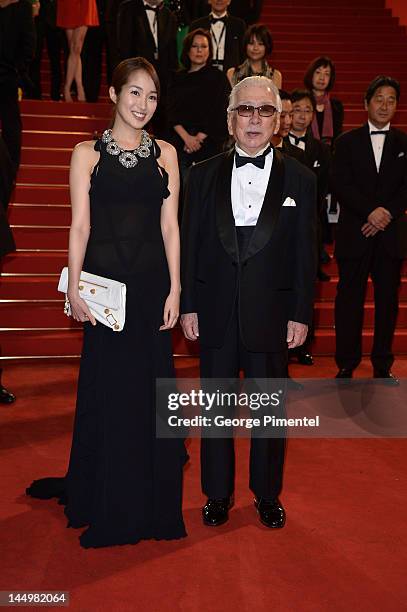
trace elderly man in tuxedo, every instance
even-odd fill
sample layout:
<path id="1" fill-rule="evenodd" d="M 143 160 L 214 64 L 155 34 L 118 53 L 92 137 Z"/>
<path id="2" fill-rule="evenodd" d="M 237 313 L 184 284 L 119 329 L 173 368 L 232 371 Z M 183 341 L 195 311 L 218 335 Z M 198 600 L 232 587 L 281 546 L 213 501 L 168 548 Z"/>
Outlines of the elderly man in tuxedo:
<path id="1" fill-rule="evenodd" d="M 281 104 L 277 87 L 266 77 L 248 77 L 232 89 L 228 111 L 229 131 L 236 143 L 233 149 L 193 166 L 188 181 L 182 231 L 182 274 L 181 321 L 185 336 L 193 341 L 200 337 L 201 377 L 206 378 L 237 378 L 241 368 L 248 378 L 285 378 L 287 369 L 287 348 L 299 346 L 305 339 L 312 312 L 316 259 L 315 246 L 316 202 L 315 176 L 304 166 L 274 149 L 268 144 L 278 127 Z M 278 497 L 281 491 L 285 444 L 284 438 L 251 440 L 250 487 L 256 497 L 255 502 L 262 524 L 279 529 L 285 523 L 285 511 Z M 201 441 L 202 485 L 208 500 L 203 509 L 204 524 L 214 526 L 226 522 L 233 499 L 234 481 L 234 439 L 207 439 Z"/>
<path id="2" fill-rule="evenodd" d="M 208 0 L 211 10 L 210 14 L 192 22 L 189 28 L 190 31 L 200 28 L 210 31 L 211 35 L 213 55 L 212 64 L 226 73 L 229 68 L 236 67 L 243 61 L 244 57 L 243 41 L 246 29 L 246 24 L 242 19 L 233 16 L 228 13 L 228 8 L 230 4 L 231 0 Z"/>
<path id="3" fill-rule="evenodd" d="M 336 360 L 339 369 L 337 378 L 350 378 L 361 360 L 363 313 L 367 281 L 370 274 L 373 282 L 375 306 L 374 335 L 371 357 L 374 377 L 386 379 L 387 384 L 397 385 L 398 381 L 392 374 L 391 369 L 394 359 L 392 345 L 398 310 L 398 292 L 402 260 L 407 254 L 407 135 L 391 126 L 400 94 L 400 85 L 395 79 L 379 75 L 370 83 L 365 96 L 365 107 L 367 111 L 367 121 L 363 126 L 343 134 L 336 142 L 333 169 L 334 185 L 341 209 L 336 236 L 335 254 L 338 263 L 339 277 L 335 306 Z"/>

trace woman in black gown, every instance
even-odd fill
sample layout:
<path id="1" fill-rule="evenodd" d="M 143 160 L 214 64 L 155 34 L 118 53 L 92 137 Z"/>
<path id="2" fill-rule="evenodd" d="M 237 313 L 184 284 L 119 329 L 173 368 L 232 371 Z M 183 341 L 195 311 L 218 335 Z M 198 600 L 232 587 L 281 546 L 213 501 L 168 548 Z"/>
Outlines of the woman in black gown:
<path id="1" fill-rule="evenodd" d="M 170 330 L 177 321 L 179 306 L 179 240 L 177 213 L 179 183 L 176 152 L 167 142 L 153 140 L 143 129 L 156 110 L 159 93 L 159 81 L 153 68 L 143 57 L 124 60 L 115 70 L 110 95 L 116 106 L 113 128 L 105 132 L 101 140 L 79 143 L 73 153 L 70 174 L 72 213 L 69 250 L 69 280 L 68 295 L 74 319 L 84 322 L 84 342 L 79 375 L 77 404 L 69 469 L 64 483 L 65 511 L 71 528 L 87 527 L 80 537 L 82 547 L 96 547 L 132 543 L 148 538 L 163 539 L 179 538 L 186 535 L 182 515 L 182 474 L 186 456 L 183 439 L 157 439 L 155 433 L 155 382 L 158 377 L 169 378 L 174 376 Z M 79 297 L 78 286 L 81 270 L 123 282 L 127 285 L 126 320 L 123 331 L 115 332 L 94 320 L 85 302 Z M 28 493 L 38 497 L 50 497 L 47 485 L 54 486 L 59 481 L 45 480 L 33 483 Z"/>
<path id="2" fill-rule="evenodd" d="M 177 149 L 180 169 L 182 178 L 186 180 L 188 168 L 192 165 L 220 153 L 228 136 L 226 116 L 226 112 L 230 90 L 230 85 L 224 73 L 211 65 L 212 55 L 212 45 L 210 33 L 202 29 L 196 29 L 188 34 L 183 42 L 183 49 L 181 60 L 184 68 L 173 74 L 168 89 L 167 119 L 170 130 L 168 137 Z"/>

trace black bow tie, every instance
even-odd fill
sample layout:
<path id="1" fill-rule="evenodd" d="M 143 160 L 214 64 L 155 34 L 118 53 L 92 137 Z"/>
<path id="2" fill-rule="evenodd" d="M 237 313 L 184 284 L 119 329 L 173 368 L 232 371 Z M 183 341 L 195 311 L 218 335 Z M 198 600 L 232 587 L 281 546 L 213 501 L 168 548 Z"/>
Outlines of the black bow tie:
<path id="1" fill-rule="evenodd" d="M 145 5 L 145 10 L 147 11 L 151 11 L 155 13 L 156 15 L 160 11 L 163 5 L 162 3 L 156 7 L 148 6 L 150 5 Z"/>
<path id="2" fill-rule="evenodd" d="M 306 143 L 306 136 L 303 136 L 299 137 L 291 133 L 290 134 L 290 138 L 293 138 L 296 146 L 298 146 L 299 143 L 302 142 Z"/>
<path id="3" fill-rule="evenodd" d="M 388 130 L 380 130 L 376 131 L 370 131 L 370 135 L 386 135 L 388 134 Z"/>
<path id="4" fill-rule="evenodd" d="M 225 24 L 226 24 L 227 18 L 227 16 L 226 16 L 219 18 L 218 18 L 211 16 L 211 24 L 215 24 L 216 23 L 221 22 Z"/>
<path id="5" fill-rule="evenodd" d="M 255 157 L 241 156 L 236 151 L 235 156 L 235 160 L 236 168 L 242 167 L 246 164 L 250 163 L 254 165 L 259 168 L 264 169 L 265 163 L 265 158 L 271 151 L 270 145 L 264 152 L 264 153 L 260 155 Z"/>

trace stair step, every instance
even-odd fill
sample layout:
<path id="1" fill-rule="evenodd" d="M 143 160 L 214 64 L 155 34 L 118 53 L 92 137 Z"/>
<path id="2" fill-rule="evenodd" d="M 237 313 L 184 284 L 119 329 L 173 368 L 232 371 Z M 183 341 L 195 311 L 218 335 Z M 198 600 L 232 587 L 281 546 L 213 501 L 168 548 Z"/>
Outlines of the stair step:
<path id="1" fill-rule="evenodd" d="M 270 5 L 265 4 L 261 13 L 262 20 L 265 18 L 271 18 L 277 15 L 284 15 L 294 13 L 302 16 L 303 19 L 314 19 L 314 16 L 320 15 L 320 6 L 314 6 L 308 3 L 307 6 L 299 6 L 297 2 L 294 4 L 291 2 L 273 2 Z M 325 3 L 323 9 L 325 15 L 331 15 L 334 17 L 339 13 L 350 18 L 355 14 L 360 14 L 366 17 L 373 16 L 377 16 L 386 19 L 393 16 L 390 8 L 376 7 L 366 6 L 362 8 L 354 3 L 348 7 L 342 3 L 338 9 L 338 5 L 330 6 Z"/>
<path id="2" fill-rule="evenodd" d="M 0 285 L 0 299 L 58 299 L 60 295 L 57 290 L 59 274 L 45 274 L 42 276 L 37 273 L 21 273 L 18 275 L 14 273 L 11 276 L 10 273 L 2 273 L 2 279 Z"/>
<path id="3" fill-rule="evenodd" d="M 9 216 L 8 214 L 9 223 L 13 225 L 60 225 L 65 226 L 70 225 L 71 219 L 71 209 L 69 205 L 41 204 L 15 203 L 9 205 Z"/>
<path id="4" fill-rule="evenodd" d="M 75 102 L 71 103 L 61 101 L 57 102 L 49 100 L 29 100 L 25 99 L 21 101 L 20 108 L 22 113 L 33 114 L 64 115 L 62 116 L 71 115 L 90 116 L 107 118 L 112 116 L 113 105 L 112 102 L 100 103 Z"/>
<path id="5" fill-rule="evenodd" d="M 345 14 L 338 10 L 336 14 L 328 14 L 323 11 L 319 14 L 314 13 L 310 24 L 308 19 L 308 24 L 313 28 L 320 28 L 324 29 L 331 28 L 334 33 L 340 28 L 347 28 L 352 33 L 358 28 L 370 30 L 373 29 L 380 30 L 380 32 L 397 31 L 399 27 L 399 22 L 396 17 L 388 16 L 384 19 L 382 15 L 365 14 L 361 12 L 355 12 L 351 15 Z M 283 14 L 276 13 L 262 17 L 271 21 L 273 28 L 280 29 L 289 27 L 303 29 L 304 27 L 304 13 L 294 11 Z"/>
<path id="6" fill-rule="evenodd" d="M 22 156 L 21 158 L 22 164 L 35 164 L 39 165 L 44 164 L 67 165 L 69 166 L 72 153 L 72 146 L 65 148 L 53 147 L 26 146 L 22 148 Z"/>
<path id="7" fill-rule="evenodd" d="M 25 183 L 56 184 L 68 184 L 69 180 L 69 165 L 34 164 L 21 164 L 19 169 L 18 178 L 19 183 Z"/>
<path id="8" fill-rule="evenodd" d="M 69 227 L 51 226 L 42 226 L 38 225 L 28 226 L 14 225 L 12 228 L 17 248 L 22 249 L 39 249 L 43 248 L 55 250 L 68 247 L 68 241 Z"/>
<path id="9" fill-rule="evenodd" d="M 68 184 L 55 185 L 28 183 L 17 183 L 17 184 L 12 197 L 12 202 L 15 202 L 31 204 L 59 204 L 70 205 L 69 187 Z"/>
<path id="10" fill-rule="evenodd" d="M 46 125 L 48 131 L 58 130 L 56 131 L 76 131 L 93 133 L 98 132 L 103 132 L 108 126 L 110 121 L 108 117 L 92 117 L 69 115 L 71 116 L 55 115 L 23 114 L 22 119 L 23 125 L 25 130 L 37 130 Z"/>
<path id="11" fill-rule="evenodd" d="M 332 276 L 330 282 L 317 282 L 316 289 L 315 299 L 320 301 L 331 302 L 335 299 L 336 293 L 336 289 L 338 280 L 338 276 Z M 407 277 L 403 276 L 401 280 L 399 295 L 401 301 L 407 302 Z M 373 301 L 374 297 L 373 292 L 373 285 L 371 279 L 369 279 L 367 285 L 366 301 Z"/>
<path id="12" fill-rule="evenodd" d="M 53 274 L 60 273 L 61 269 L 67 265 L 68 257 L 68 250 L 54 251 L 48 251 L 33 249 L 26 251 L 18 251 L 5 257 L 3 261 L 2 273 L 22 273 L 32 269 L 32 273 L 47 274 Z"/>
<path id="13" fill-rule="evenodd" d="M 88 140 L 93 140 L 93 131 L 77 131 L 73 132 L 59 131 L 47 131 L 39 129 L 35 130 L 27 130 L 23 129 L 22 138 L 22 143 L 23 147 L 46 147 L 73 148 L 77 143 Z"/>

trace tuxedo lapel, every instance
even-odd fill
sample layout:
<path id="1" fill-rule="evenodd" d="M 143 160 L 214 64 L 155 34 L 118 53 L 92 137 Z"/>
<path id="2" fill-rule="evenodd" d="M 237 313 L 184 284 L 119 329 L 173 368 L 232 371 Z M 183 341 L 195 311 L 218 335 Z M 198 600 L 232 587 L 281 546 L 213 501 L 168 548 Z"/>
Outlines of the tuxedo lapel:
<path id="1" fill-rule="evenodd" d="M 377 170 L 375 158 L 371 140 L 369 124 L 367 123 L 363 126 L 361 134 L 362 142 L 362 151 L 367 153 L 367 157 L 366 160 L 368 164 L 370 170 L 375 181 L 377 178 Z"/>
<path id="2" fill-rule="evenodd" d="M 264 248 L 271 238 L 274 229 L 278 219 L 282 203 L 282 199 L 284 186 L 285 169 L 282 154 L 274 148 L 274 156 L 268 184 L 265 195 L 261 211 L 250 242 L 247 251 L 245 259 L 248 259 Z"/>
<path id="3" fill-rule="evenodd" d="M 382 179 L 389 167 L 392 163 L 392 154 L 394 149 L 395 141 L 395 134 L 391 128 L 386 136 L 383 148 L 382 156 L 381 161 L 379 168 L 379 175 Z"/>
<path id="4" fill-rule="evenodd" d="M 148 58 L 150 62 L 152 57 L 153 59 L 156 48 L 154 37 L 151 30 L 149 21 L 147 16 L 147 11 L 143 8 L 139 18 L 141 22 L 141 26 L 140 31 L 144 31 L 145 37 L 146 47 L 146 51 L 148 51 L 150 56 Z"/>
<path id="5" fill-rule="evenodd" d="M 234 148 L 226 153 L 218 171 L 218 175 L 216 185 L 215 199 L 216 207 L 216 221 L 218 234 L 224 248 L 233 260 L 237 262 L 239 258 L 234 217 L 233 213 L 231 197 L 231 188 L 232 172 L 234 160 Z"/>

